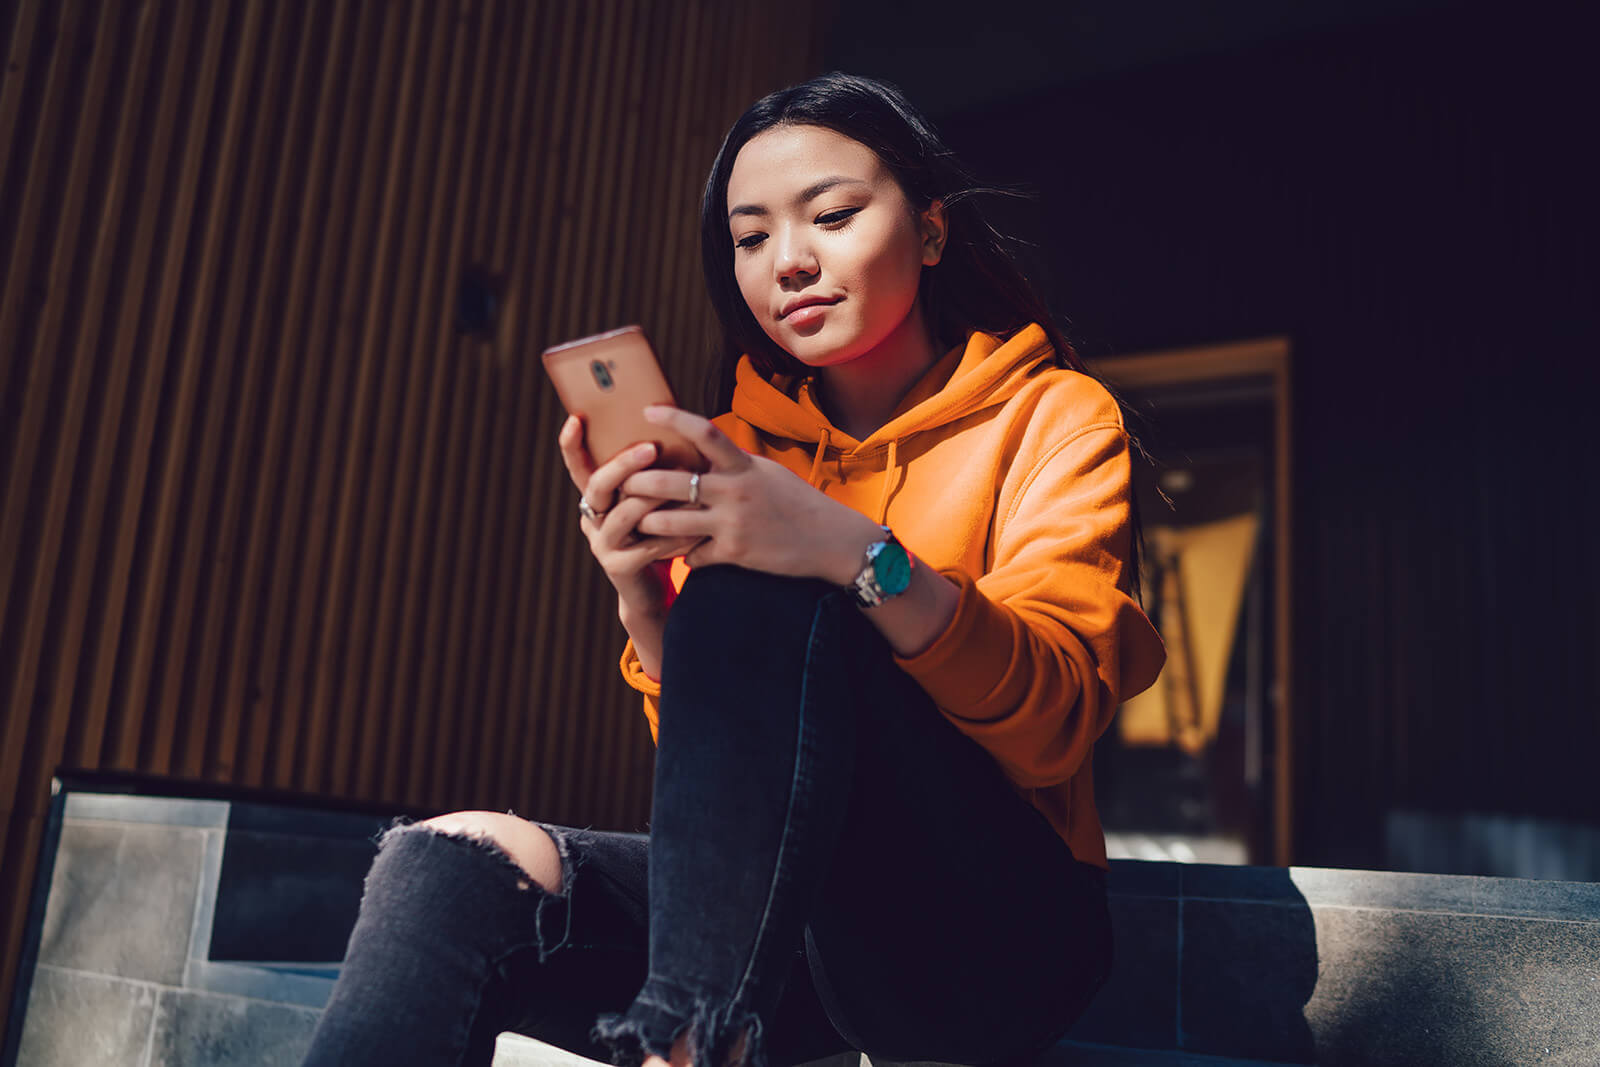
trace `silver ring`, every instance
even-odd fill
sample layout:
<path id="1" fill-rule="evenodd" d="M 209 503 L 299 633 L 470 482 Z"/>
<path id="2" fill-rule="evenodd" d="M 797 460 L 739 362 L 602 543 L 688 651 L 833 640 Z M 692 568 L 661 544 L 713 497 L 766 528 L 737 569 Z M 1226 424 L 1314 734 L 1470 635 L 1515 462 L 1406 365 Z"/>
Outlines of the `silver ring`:
<path id="1" fill-rule="evenodd" d="M 578 509 L 581 515 L 597 525 L 601 522 L 601 513 L 596 512 L 584 496 L 580 495 Z"/>
<path id="2" fill-rule="evenodd" d="M 701 476 L 699 472 L 695 472 L 691 474 L 689 485 L 689 491 L 688 504 L 692 507 L 699 505 L 700 481 Z"/>

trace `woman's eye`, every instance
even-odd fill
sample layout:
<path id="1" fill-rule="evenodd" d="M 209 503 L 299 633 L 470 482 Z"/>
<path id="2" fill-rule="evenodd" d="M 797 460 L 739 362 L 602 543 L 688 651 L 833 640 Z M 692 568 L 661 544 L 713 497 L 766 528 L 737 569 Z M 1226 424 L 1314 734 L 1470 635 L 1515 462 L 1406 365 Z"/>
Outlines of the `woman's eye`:
<path id="1" fill-rule="evenodd" d="M 849 208 L 823 214 L 817 217 L 816 222 L 822 225 L 830 225 L 847 221 L 858 212 L 861 208 Z"/>
<path id="2" fill-rule="evenodd" d="M 739 239 L 735 241 L 735 246 L 740 249 L 751 250 L 758 246 L 765 238 L 766 235 L 757 233 L 758 234 L 751 234 Z"/>

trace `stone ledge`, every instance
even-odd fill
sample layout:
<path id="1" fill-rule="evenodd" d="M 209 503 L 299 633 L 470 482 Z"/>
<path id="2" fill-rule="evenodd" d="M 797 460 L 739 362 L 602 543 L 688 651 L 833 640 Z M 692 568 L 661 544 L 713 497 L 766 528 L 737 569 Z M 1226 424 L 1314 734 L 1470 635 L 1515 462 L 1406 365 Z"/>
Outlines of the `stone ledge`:
<path id="1" fill-rule="evenodd" d="M 1299 867 L 1275 868 L 1113 860 L 1108 884 L 1117 940 L 1116 973 L 1068 1038 L 1040 1061 L 1046 1067 L 1178 1064 L 1188 1067 L 1296 1063 L 1485 1065 L 1530 1062 L 1592 1066 L 1600 1061 L 1600 884 Z M 159 1032 L 162 1049 L 234 1046 L 254 1062 L 266 1055 L 251 1027 L 308 1033 L 337 973 L 337 964 L 213 961 L 209 953 L 226 826 L 248 834 L 293 836 L 302 819 L 308 841 L 369 837 L 375 818 L 262 805 L 203 800 L 71 793 L 62 798 L 64 819 L 25 1034 L 40 1063 L 146 1062 Z M 592 1063 L 550 1046 L 508 1034 L 502 1067 Z M 39 1026 L 60 1029 L 58 1050 L 41 1046 Z M 869 1067 L 840 1056 L 830 1067 Z M 114 1045 L 135 1059 L 109 1055 Z"/>
<path id="2" fill-rule="evenodd" d="M 1492 915 L 1561 920 L 1594 921 L 1600 918 L 1600 883 L 1592 883 L 1308 867 L 1238 867 L 1112 860 L 1107 887 L 1114 895 L 1399 910 L 1468 915 Z"/>
<path id="3" fill-rule="evenodd" d="M 69 792 L 65 798 L 64 817 L 69 820 L 153 824 L 165 826 L 184 826 L 201 829 L 220 829 L 227 826 L 230 805 L 223 801 L 103 793 Z"/>

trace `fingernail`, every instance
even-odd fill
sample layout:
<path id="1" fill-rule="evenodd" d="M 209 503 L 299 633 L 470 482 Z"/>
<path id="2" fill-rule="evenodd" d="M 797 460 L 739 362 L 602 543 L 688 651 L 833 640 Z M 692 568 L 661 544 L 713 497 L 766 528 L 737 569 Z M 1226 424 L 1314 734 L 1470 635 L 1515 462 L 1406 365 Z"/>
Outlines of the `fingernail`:
<path id="1" fill-rule="evenodd" d="M 656 452 L 654 443 L 646 443 L 639 446 L 635 449 L 635 457 L 642 460 L 652 458 Z"/>
<path id="2" fill-rule="evenodd" d="M 644 415 L 647 420 L 654 422 L 661 422 L 666 420 L 670 414 L 670 409 L 657 405 L 652 405 L 644 408 Z"/>

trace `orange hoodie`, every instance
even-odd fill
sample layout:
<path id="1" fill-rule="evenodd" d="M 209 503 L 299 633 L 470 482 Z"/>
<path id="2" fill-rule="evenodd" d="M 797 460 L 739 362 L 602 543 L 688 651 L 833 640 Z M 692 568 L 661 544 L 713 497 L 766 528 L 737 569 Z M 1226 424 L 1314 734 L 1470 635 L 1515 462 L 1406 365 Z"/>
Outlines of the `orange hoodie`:
<path id="1" fill-rule="evenodd" d="M 732 411 L 714 421 L 740 447 L 783 464 L 828 495 L 890 527 L 921 564 L 933 566 L 960 587 L 960 601 L 951 623 L 926 651 L 895 662 L 922 685 L 947 718 L 994 756 L 1020 795 L 1042 812 L 1079 860 L 1106 867 L 1105 844 L 1093 794 L 1092 749 L 1120 702 L 1153 685 L 1167 655 L 1158 633 L 1126 589 L 1130 540 L 1130 450 L 1120 410 L 1108 392 L 1089 376 L 1055 366 L 1044 330 L 1031 324 L 1008 339 L 977 332 L 935 364 L 880 429 L 861 442 L 829 423 L 806 380 L 761 378 L 745 358 L 738 367 Z M 642 693 L 653 738 L 657 735 L 659 684 L 643 672 L 630 642 L 620 664 L 630 685 Z M 679 585 L 687 571 L 679 560 L 673 574 Z"/>

